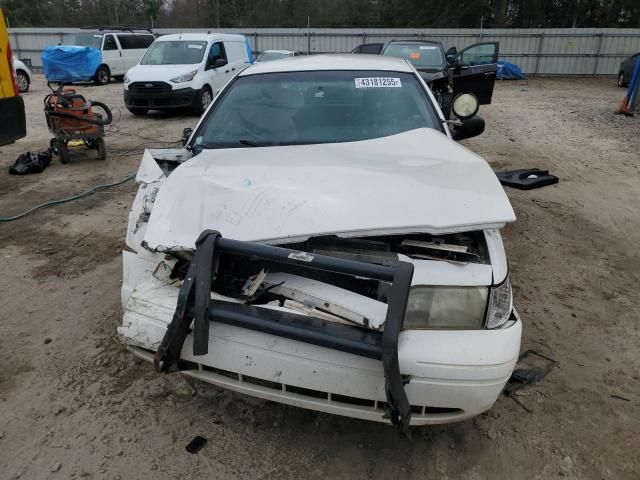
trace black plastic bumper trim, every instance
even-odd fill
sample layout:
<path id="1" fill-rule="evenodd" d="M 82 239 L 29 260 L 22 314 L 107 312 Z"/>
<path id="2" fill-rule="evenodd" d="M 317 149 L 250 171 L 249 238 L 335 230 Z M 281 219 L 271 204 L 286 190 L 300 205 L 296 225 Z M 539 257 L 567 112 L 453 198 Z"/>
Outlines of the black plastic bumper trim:
<path id="1" fill-rule="evenodd" d="M 399 261 L 396 266 L 385 266 L 315 254 L 286 248 L 222 238 L 219 232 L 206 229 L 196 241 L 196 250 L 179 293 L 173 318 L 154 358 L 154 365 L 158 372 L 178 371 L 181 352 L 192 321 L 194 325 L 193 356 L 208 354 L 209 324 L 212 320 L 375 359 L 382 360 L 385 377 L 386 403 L 385 416 L 404 433 L 410 423 L 411 410 L 404 388 L 405 381 L 400 371 L 398 356 L 398 339 L 403 325 L 413 272 L 413 264 Z M 387 312 L 383 332 L 336 324 L 321 319 L 247 305 L 211 301 L 211 287 L 217 273 L 219 258 L 222 253 L 262 259 L 277 263 L 296 265 L 302 270 L 307 268 L 390 282 Z"/>

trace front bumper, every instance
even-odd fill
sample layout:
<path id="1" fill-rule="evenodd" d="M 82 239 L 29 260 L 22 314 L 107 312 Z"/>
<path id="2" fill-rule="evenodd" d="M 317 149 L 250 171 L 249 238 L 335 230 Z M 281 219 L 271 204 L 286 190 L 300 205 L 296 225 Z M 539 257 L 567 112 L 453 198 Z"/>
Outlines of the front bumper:
<path id="1" fill-rule="evenodd" d="M 213 322 L 210 330 L 208 354 L 193 356 L 193 335 L 187 336 L 180 358 L 191 363 L 191 367 L 182 373 L 225 388 L 260 398 L 314 410 L 367 420 L 386 422 L 382 417 L 385 404 L 385 379 L 381 361 L 230 325 Z M 467 419 L 491 408 L 512 372 L 518 357 L 522 327 L 516 314 L 516 318 L 497 330 L 455 331 L 436 330 L 404 331 L 398 337 L 400 372 L 411 380 L 404 388 L 412 410 L 411 425 L 437 424 Z M 125 343 L 140 357 L 151 361 L 165 334 L 174 312 L 179 290 L 176 286 L 150 282 L 140 285 L 132 293 L 125 306 L 123 324 L 118 331 Z"/>
<path id="2" fill-rule="evenodd" d="M 127 108 L 131 109 L 140 108 L 156 110 L 167 110 L 184 108 L 192 106 L 199 92 L 191 88 L 185 88 L 169 91 L 145 92 L 135 92 L 124 89 L 124 101 Z"/>

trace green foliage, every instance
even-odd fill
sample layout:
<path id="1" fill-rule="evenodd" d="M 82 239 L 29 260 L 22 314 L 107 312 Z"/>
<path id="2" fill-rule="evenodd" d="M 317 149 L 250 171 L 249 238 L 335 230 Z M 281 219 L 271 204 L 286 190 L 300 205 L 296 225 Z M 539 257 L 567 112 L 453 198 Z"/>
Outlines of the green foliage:
<path id="1" fill-rule="evenodd" d="M 0 4 L 13 27 L 43 26 L 72 27 L 93 24 L 142 24 L 163 27 L 201 27 L 205 28 L 228 27 L 242 28 L 253 27 L 306 27 L 308 17 L 312 27 L 337 27 L 478 28 L 482 19 L 484 27 L 528 28 L 543 27 L 619 27 L 640 28 L 640 0 L 635 0 L 0 0 Z"/>

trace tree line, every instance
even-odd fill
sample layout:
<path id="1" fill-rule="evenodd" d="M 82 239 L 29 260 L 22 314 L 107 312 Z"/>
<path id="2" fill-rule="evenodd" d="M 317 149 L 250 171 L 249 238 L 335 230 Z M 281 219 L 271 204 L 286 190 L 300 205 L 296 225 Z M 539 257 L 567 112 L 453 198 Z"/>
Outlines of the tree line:
<path id="1" fill-rule="evenodd" d="M 77 27 L 91 25 L 139 25 L 159 27 L 245 28 L 250 27 L 306 27 L 308 23 L 311 27 L 452 28 L 479 28 L 481 23 L 486 28 L 536 28 L 597 27 L 640 28 L 640 0 L 0 0 L 0 4 L 11 27 Z"/>

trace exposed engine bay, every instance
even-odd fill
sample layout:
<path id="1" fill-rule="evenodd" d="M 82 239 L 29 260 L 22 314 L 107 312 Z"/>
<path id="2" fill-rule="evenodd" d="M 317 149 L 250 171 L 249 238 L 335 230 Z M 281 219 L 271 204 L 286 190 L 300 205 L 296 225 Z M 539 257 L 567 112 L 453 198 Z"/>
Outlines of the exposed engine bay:
<path id="1" fill-rule="evenodd" d="M 254 305 L 264 305 L 285 308 L 299 313 L 317 316 L 326 320 L 381 330 L 384 321 L 390 286 L 390 282 L 368 279 L 319 270 L 309 271 L 300 266 L 269 262 L 264 260 L 225 253 L 220 256 L 217 273 L 212 285 L 212 291 L 232 301 Z M 465 264 L 490 264 L 485 238 L 482 232 L 466 232 L 439 236 L 421 234 L 359 238 L 342 238 L 335 236 L 313 237 L 304 242 L 284 245 L 303 254 L 321 255 L 394 267 L 403 259 L 428 260 Z M 184 280 L 192 256 L 186 252 L 174 252 L 178 259 L 171 274 L 172 278 Z"/>

